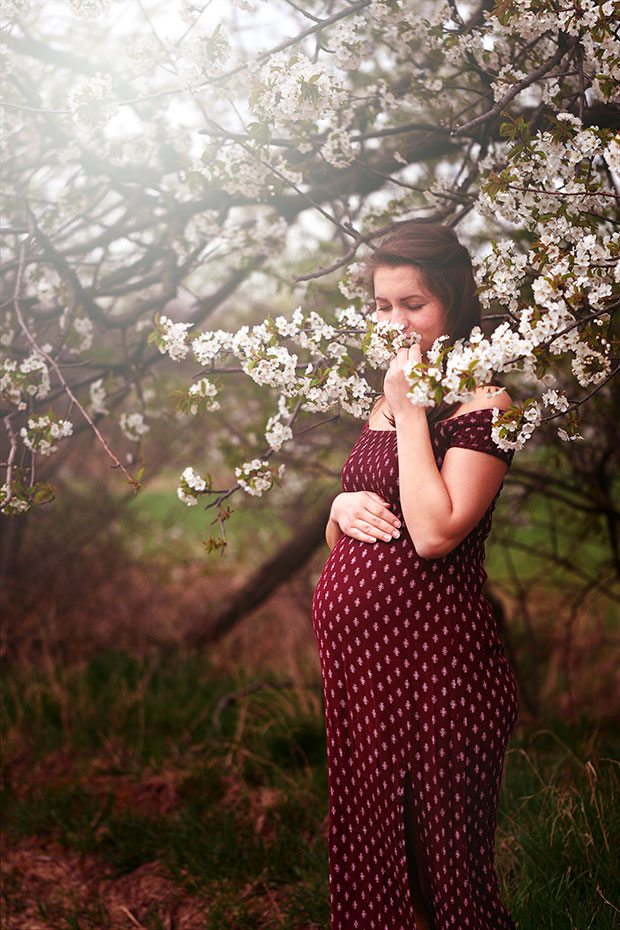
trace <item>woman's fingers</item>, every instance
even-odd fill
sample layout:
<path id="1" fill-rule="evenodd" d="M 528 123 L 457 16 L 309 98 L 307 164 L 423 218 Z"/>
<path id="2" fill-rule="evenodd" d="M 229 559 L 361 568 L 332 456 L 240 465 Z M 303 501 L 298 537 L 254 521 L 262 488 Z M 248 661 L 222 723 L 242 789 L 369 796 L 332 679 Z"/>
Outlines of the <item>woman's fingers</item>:
<path id="1" fill-rule="evenodd" d="M 399 528 L 400 522 L 396 520 L 397 525 L 390 520 L 385 519 L 381 516 L 371 512 L 367 512 L 361 515 L 353 522 L 352 527 L 364 534 L 373 537 L 373 541 L 378 538 L 386 541 L 390 541 L 394 538 L 399 538 L 400 534 Z"/>
<path id="2" fill-rule="evenodd" d="M 421 347 L 419 343 L 409 346 L 408 353 L 408 361 L 416 364 L 421 361 L 422 358 Z"/>
<path id="3" fill-rule="evenodd" d="M 356 524 L 368 533 L 384 540 L 389 541 L 400 536 L 400 520 L 388 510 L 388 505 L 381 501 L 381 503 L 371 503 L 357 515 Z"/>
<path id="4" fill-rule="evenodd" d="M 377 542 L 377 537 L 363 532 L 362 530 L 351 529 L 348 535 L 360 541 L 369 543 L 373 544 Z"/>
<path id="5" fill-rule="evenodd" d="M 365 519 L 372 528 L 377 530 L 381 533 L 388 533 L 391 535 L 398 532 L 400 525 L 400 520 L 397 520 L 395 517 L 391 520 L 388 518 L 392 515 L 385 515 L 369 513 L 370 514 L 366 514 Z"/>
<path id="6" fill-rule="evenodd" d="M 367 511 L 367 518 L 377 527 L 386 531 L 390 531 L 394 529 L 399 529 L 401 525 L 400 520 L 388 510 L 384 509 L 385 510 L 371 510 Z"/>
<path id="7" fill-rule="evenodd" d="M 382 499 L 379 495 L 374 492 L 366 492 L 374 500 L 367 505 L 367 510 L 372 514 L 391 523 L 394 527 L 400 527 L 400 522 L 396 516 L 390 512 L 390 504 Z M 379 506 L 375 506 L 375 500 Z"/>
<path id="8" fill-rule="evenodd" d="M 400 537 L 400 533 L 397 529 L 386 533 L 381 531 L 369 525 L 363 526 L 353 525 L 347 532 L 348 535 L 365 542 L 374 543 L 378 541 L 389 542 Z"/>
<path id="9" fill-rule="evenodd" d="M 378 540 L 388 542 L 400 536 L 400 520 L 390 510 L 390 504 L 375 492 L 367 491 L 359 492 L 344 492 L 336 498 L 332 507 L 332 515 L 340 527 L 341 531 L 354 538 L 365 542 L 374 543 Z"/>

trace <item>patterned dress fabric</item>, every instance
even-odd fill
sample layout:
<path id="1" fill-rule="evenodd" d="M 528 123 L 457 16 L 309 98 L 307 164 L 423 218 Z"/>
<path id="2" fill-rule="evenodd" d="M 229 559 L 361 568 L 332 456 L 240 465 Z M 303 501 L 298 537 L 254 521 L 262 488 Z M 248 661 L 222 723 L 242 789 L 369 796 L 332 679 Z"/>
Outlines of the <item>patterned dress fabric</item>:
<path id="1" fill-rule="evenodd" d="M 329 851 L 332 930 L 416 930 L 407 869 L 404 811 L 405 779 L 409 781 L 424 861 L 417 863 L 428 879 L 434 930 L 515 930 L 513 921 L 501 902 L 493 858 L 497 803 L 505 749 L 518 715 L 517 685 L 500 643 L 490 605 L 482 595 L 484 546 L 497 496 L 476 527 L 453 551 L 438 560 L 420 558 L 406 529 L 399 503 L 397 432 L 371 429 L 366 424 L 342 471 L 343 491 L 370 490 L 382 495 L 402 522 L 400 539 L 369 544 L 341 534 L 320 576 L 313 603 L 313 623 L 319 651 L 324 686 L 330 801 Z M 442 421 L 429 427 L 439 469 L 449 447 L 462 447 L 494 455 L 510 464 L 512 454 L 500 450 L 491 439 L 492 410 L 483 408 Z"/>

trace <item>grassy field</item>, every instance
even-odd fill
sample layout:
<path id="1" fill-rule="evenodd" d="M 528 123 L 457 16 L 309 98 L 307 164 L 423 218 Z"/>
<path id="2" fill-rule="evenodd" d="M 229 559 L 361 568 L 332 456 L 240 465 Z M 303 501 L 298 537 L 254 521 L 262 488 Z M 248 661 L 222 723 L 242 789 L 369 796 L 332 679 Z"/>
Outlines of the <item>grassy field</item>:
<path id="1" fill-rule="evenodd" d="M 8 930 L 112 930 L 137 927 L 152 930 L 321 930 L 329 925 L 327 854 L 327 782 L 321 693 L 316 679 L 298 683 L 221 677 L 201 656 L 159 653 L 140 659 L 109 651 L 76 668 L 22 666 L 4 677 L 3 825 L 4 829 L 2 926 Z M 522 930 L 609 930 L 620 927 L 617 843 L 620 821 L 619 739 L 612 731 L 598 732 L 585 719 L 574 726 L 551 720 L 547 729 L 517 730 L 506 758 L 497 837 L 498 868 L 504 900 Z"/>

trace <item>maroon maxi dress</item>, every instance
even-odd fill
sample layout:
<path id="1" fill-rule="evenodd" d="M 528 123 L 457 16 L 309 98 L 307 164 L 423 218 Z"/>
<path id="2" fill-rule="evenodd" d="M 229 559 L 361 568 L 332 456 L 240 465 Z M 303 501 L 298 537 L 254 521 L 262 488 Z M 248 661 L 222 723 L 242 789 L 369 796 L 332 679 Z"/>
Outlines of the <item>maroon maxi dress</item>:
<path id="1" fill-rule="evenodd" d="M 490 605 L 482 595 L 484 546 L 497 496 L 470 535 L 442 559 L 420 558 L 405 527 L 399 499 L 396 431 L 370 429 L 366 424 L 341 473 L 344 491 L 371 490 L 384 497 L 402 523 L 400 539 L 369 544 L 341 534 L 320 576 L 313 604 L 313 622 L 319 650 L 325 697 L 330 804 L 329 850 L 332 930 L 415 930 L 406 859 L 404 807 L 405 779 L 409 782 L 424 861 L 417 864 L 427 877 L 435 930 L 514 930 L 514 924 L 500 900 L 494 861 L 494 837 L 503 755 L 518 714 L 517 686 L 499 640 Z M 438 468 L 450 447 L 471 448 L 510 462 L 513 454 L 500 450 L 491 439 L 492 410 L 483 408 L 429 426 Z"/>

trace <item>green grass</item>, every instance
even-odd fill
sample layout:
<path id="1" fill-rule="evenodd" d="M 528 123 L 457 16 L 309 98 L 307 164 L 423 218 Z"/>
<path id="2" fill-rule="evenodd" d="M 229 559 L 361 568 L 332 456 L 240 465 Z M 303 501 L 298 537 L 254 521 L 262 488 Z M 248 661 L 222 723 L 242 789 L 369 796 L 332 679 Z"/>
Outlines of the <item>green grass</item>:
<path id="1" fill-rule="evenodd" d="M 599 749 L 585 738 L 587 723 L 583 720 L 582 739 L 570 734 L 572 746 L 560 739 L 555 732 L 541 730 L 517 740 L 507 754 L 496 838 L 504 899 L 522 928 L 544 927 L 553 930 L 579 930 L 615 928 L 620 926 L 620 912 L 614 909 L 620 899 L 617 853 L 620 833 L 620 762 L 599 754 Z"/>
<path id="2" fill-rule="evenodd" d="M 164 559 L 172 557 L 175 564 L 198 558 L 204 560 L 206 568 L 218 568 L 220 557 L 209 559 L 204 553 L 202 542 L 212 535 L 220 536 L 220 523 L 213 524 L 215 512 L 204 508 L 210 501 L 206 498 L 190 508 L 178 499 L 176 489 L 179 482 L 178 473 L 165 471 L 142 489 L 138 495 L 129 502 L 118 524 L 121 535 L 139 557 L 145 559 Z M 241 491 L 230 501 L 234 514 L 224 527 L 228 546 L 225 557 L 227 565 L 242 564 L 246 567 L 254 567 L 291 532 L 285 518 L 286 509 L 275 493 L 263 500 L 249 497 Z"/>
<path id="3" fill-rule="evenodd" d="M 3 825 L 7 844 L 56 842 L 62 850 L 76 851 L 101 865 L 110 883 L 130 877 L 149 863 L 158 863 L 184 899 L 204 902 L 200 926 L 206 929 L 326 930 L 329 923 L 327 858 L 325 836 L 328 809 L 324 727 L 318 690 L 264 687 L 244 694 L 245 680 L 214 678 L 206 661 L 196 655 L 159 655 L 141 659 L 107 652 L 78 669 L 18 669 L 4 678 L 4 755 Z M 498 821 L 497 856 L 503 898 L 521 930 L 619 930 L 617 838 L 620 831 L 620 787 L 614 734 L 594 733 L 587 719 L 571 727 L 557 720 L 550 729 L 516 733 L 506 758 Z M 3 885 L 5 926 L 16 927 L 28 907 L 53 929 L 106 930 L 115 926 L 97 894 L 76 896 L 69 887 L 61 901 L 27 890 L 14 868 Z M 132 916 L 150 930 L 169 926 L 157 896 Z M 171 784 L 174 803 L 163 807 L 152 785 Z M 236 696 L 218 712 L 218 700 L 232 693 Z"/>

